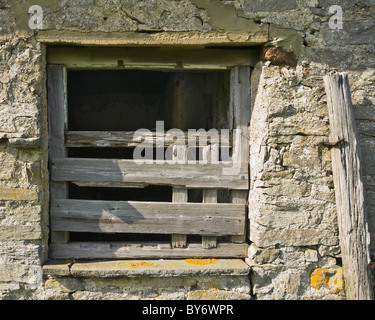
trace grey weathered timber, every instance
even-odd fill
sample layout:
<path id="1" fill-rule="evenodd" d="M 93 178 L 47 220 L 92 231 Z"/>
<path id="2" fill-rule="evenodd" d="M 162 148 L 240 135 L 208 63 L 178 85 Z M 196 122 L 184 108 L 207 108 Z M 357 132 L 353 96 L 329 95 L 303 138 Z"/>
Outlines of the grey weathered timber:
<path id="1" fill-rule="evenodd" d="M 161 243 L 155 242 L 151 243 L 137 242 L 139 243 L 104 242 L 72 242 L 67 244 L 51 244 L 50 258 L 55 259 L 66 259 L 70 258 L 77 259 L 137 259 L 154 258 L 159 259 L 160 257 L 167 258 L 213 258 L 223 258 L 227 257 L 236 258 L 243 258 L 247 256 L 248 244 L 218 243 L 217 248 L 207 249 L 203 249 L 201 244 L 190 244 L 185 248 L 172 248 L 169 242 Z"/>
<path id="2" fill-rule="evenodd" d="M 73 68 L 108 69 L 130 67 L 134 68 L 161 69 L 174 69 L 178 68 L 191 69 L 226 69 L 234 65 L 255 65 L 258 59 L 258 51 L 250 48 L 238 49 L 212 49 L 206 50 L 202 49 L 150 48 L 146 50 L 142 48 L 95 48 L 73 47 L 60 47 L 58 48 L 50 48 L 48 58 L 49 64 L 62 64 L 69 68 Z"/>
<path id="3" fill-rule="evenodd" d="M 234 163 L 238 162 L 243 166 L 248 167 L 250 156 L 249 144 L 250 134 L 249 128 L 250 118 L 250 67 L 234 67 L 231 71 L 231 87 L 230 96 L 231 110 L 233 110 L 233 129 L 236 129 L 237 135 L 233 135 L 235 139 L 233 147 L 233 159 Z M 246 204 L 248 197 L 248 190 L 230 190 L 230 198 L 233 203 Z M 246 234 L 245 232 L 240 236 L 231 236 L 230 240 L 234 242 L 246 242 Z M 244 231 L 247 224 L 243 224 Z"/>
<path id="4" fill-rule="evenodd" d="M 248 172 L 246 164 L 239 168 L 239 172 L 235 171 L 232 175 L 227 174 L 223 174 L 223 168 L 232 168 L 232 164 L 221 162 L 217 164 L 173 164 L 165 162 L 148 164 L 149 163 L 139 164 L 132 160 L 104 159 L 64 158 L 60 159 L 56 158 L 52 160 L 52 181 L 92 182 L 97 182 L 132 183 L 150 185 L 169 185 L 178 187 L 195 188 L 216 188 L 239 189 L 247 190 L 248 186 Z"/>
<path id="5" fill-rule="evenodd" d="M 172 190 L 172 202 L 179 203 L 188 203 L 188 191 L 186 188 L 182 188 L 174 187 Z M 173 229 L 171 239 L 171 243 L 173 248 L 182 248 L 186 247 L 187 243 L 187 238 L 183 231 L 182 234 L 177 234 L 178 230 Z M 186 146 L 173 146 L 172 158 L 178 161 L 185 161 L 187 158 Z M 175 212 L 176 220 L 178 212 Z M 186 230 L 191 227 L 185 226 Z"/>
<path id="6" fill-rule="evenodd" d="M 362 174 L 360 146 L 352 106 L 348 77 L 346 73 L 332 72 L 324 77 L 331 130 L 330 142 L 334 142 L 345 139 L 331 150 L 333 175 L 334 181 L 339 230 L 339 235 L 344 271 L 344 276 L 347 300 L 370 300 L 374 299 L 371 275 L 368 266 L 370 262 L 369 251 L 369 239 L 364 193 L 364 184 Z"/>
<path id="7" fill-rule="evenodd" d="M 203 160 L 209 162 L 207 163 L 211 163 L 214 159 L 214 161 L 218 161 L 219 159 L 219 150 L 217 145 L 213 145 L 215 146 L 207 146 L 203 148 Z M 204 189 L 203 192 L 203 203 L 217 203 L 218 197 L 218 191 L 215 189 Z M 202 247 L 206 249 L 215 248 L 217 245 L 217 237 L 204 235 L 203 237 L 202 235 Z"/>
<path id="8" fill-rule="evenodd" d="M 121 201 L 74 200 L 52 200 L 51 205 L 51 229 L 55 231 L 122 233 L 185 234 L 212 235 L 242 235 L 243 227 L 245 216 L 245 209 L 244 205 L 228 204 L 215 204 L 150 202 Z"/>
<path id="9" fill-rule="evenodd" d="M 249 163 L 249 147 L 250 133 L 249 129 L 250 119 L 250 67 L 234 67 L 231 71 L 231 75 L 230 83 L 231 81 L 230 102 L 233 115 L 233 121 L 234 125 L 233 128 L 240 132 L 241 135 L 239 139 L 235 139 L 235 143 L 233 149 L 234 159 L 243 163 Z"/>
<path id="10" fill-rule="evenodd" d="M 49 65 L 47 68 L 48 84 L 48 109 L 49 131 L 49 165 L 51 170 L 51 162 L 53 158 L 58 157 L 62 158 L 66 156 L 66 150 L 64 136 L 66 125 L 66 71 L 64 66 L 58 65 Z M 63 199 L 67 198 L 67 183 L 59 181 L 51 181 L 50 186 L 51 199 Z M 69 232 L 61 232 L 51 231 L 51 239 L 52 243 L 67 243 L 69 240 Z"/>
<path id="11" fill-rule="evenodd" d="M 134 131 L 68 131 L 66 134 L 66 146 L 69 147 L 138 147 L 141 143 L 143 147 L 152 147 L 159 146 L 170 147 L 168 146 L 179 144 L 182 139 L 176 139 L 174 132 L 165 132 L 161 137 L 154 132 L 150 132 L 149 134 L 139 135 Z M 185 136 L 184 139 L 186 146 L 189 141 L 195 141 L 197 146 L 199 145 L 199 141 L 206 141 L 207 144 L 218 143 L 223 147 L 231 147 L 231 137 L 227 138 L 228 137 L 223 138 L 221 135 L 213 136 L 208 132 L 198 131 L 195 133 L 184 132 Z"/>

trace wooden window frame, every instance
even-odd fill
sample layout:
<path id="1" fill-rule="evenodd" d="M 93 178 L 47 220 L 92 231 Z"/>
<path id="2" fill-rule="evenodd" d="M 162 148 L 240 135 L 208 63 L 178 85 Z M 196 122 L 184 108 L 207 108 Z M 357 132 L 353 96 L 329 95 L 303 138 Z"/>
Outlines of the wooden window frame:
<path id="1" fill-rule="evenodd" d="M 256 51 L 247 48 L 235 49 L 178 49 L 156 48 L 88 48 L 63 47 L 49 49 L 47 71 L 48 87 L 49 153 L 50 185 L 50 212 L 51 238 L 48 255 L 53 259 L 109 259 L 116 258 L 121 259 L 217 257 L 241 258 L 247 256 L 246 230 L 247 226 L 247 203 L 249 183 L 249 133 L 250 111 L 250 71 L 256 60 Z M 88 137 L 81 133 L 69 132 L 67 126 L 67 69 L 117 69 L 120 68 L 164 70 L 180 68 L 184 70 L 230 69 L 230 99 L 231 129 L 241 129 L 241 136 L 233 142 L 233 159 L 240 162 L 240 170 L 233 175 L 220 175 L 223 169 L 232 167 L 234 163 L 223 163 L 215 166 L 187 165 L 192 172 L 199 173 L 199 179 L 190 179 L 188 175 L 181 174 L 184 165 L 155 165 L 154 170 L 144 170 L 131 160 L 97 159 L 81 159 L 67 158 L 67 146 L 82 143 L 86 146 L 90 141 L 105 140 L 112 144 L 124 146 L 134 145 L 129 132 L 117 133 L 117 136 L 107 132 L 96 132 Z M 81 231 L 86 225 L 72 222 L 99 216 L 103 212 L 115 206 L 117 214 L 133 214 L 138 210 L 151 219 L 154 211 L 162 212 L 160 221 L 152 221 L 164 227 L 163 232 L 171 235 L 171 243 L 143 242 L 69 242 L 69 231 Z M 82 185 L 99 186 L 125 185 L 134 186 L 145 184 L 165 182 L 173 187 L 172 203 L 147 203 L 126 201 L 116 202 L 111 201 L 69 200 L 67 186 L 69 181 Z M 101 231 L 134 232 L 142 232 L 142 228 L 147 228 L 147 223 L 129 227 L 123 224 L 114 222 L 111 226 L 101 226 Z M 203 188 L 203 203 L 187 203 L 187 187 L 194 188 Z M 217 191 L 220 187 L 230 189 L 230 203 L 217 203 Z M 112 175 L 110 171 L 113 164 L 118 168 L 130 173 L 137 169 L 142 171 L 143 176 L 128 174 L 126 181 L 114 171 Z M 191 232 L 198 232 L 202 237 L 202 244 L 187 244 L 185 236 Z M 220 243 L 216 241 L 216 236 L 223 234 L 229 235 L 230 242 Z M 97 168 L 108 168 L 107 173 L 113 178 L 104 180 Z M 179 226 L 188 216 L 191 222 L 189 232 Z M 204 215 L 209 216 L 212 222 L 211 226 L 202 221 Z M 168 173 L 162 177 L 157 174 L 162 169 Z M 185 157 L 183 153 L 177 151 L 177 157 Z M 174 214 L 180 219 L 169 219 Z M 84 213 L 89 209 L 90 216 Z M 166 180 L 169 174 L 170 182 Z"/>

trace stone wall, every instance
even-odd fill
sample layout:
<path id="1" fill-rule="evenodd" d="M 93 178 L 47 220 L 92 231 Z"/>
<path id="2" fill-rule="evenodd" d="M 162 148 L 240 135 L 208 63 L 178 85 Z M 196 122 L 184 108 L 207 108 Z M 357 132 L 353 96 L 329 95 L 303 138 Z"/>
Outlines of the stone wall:
<path id="1" fill-rule="evenodd" d="M 159 0 L 151 1 L 115 0 L 110 1 L 98 0 L 22 1 L 0 0 L 0 285 L 0 298 L 9 299 L 88 298 L 84 291 L 95 285 L 94 299 L 125 298 L 129 296 L 111 290 L 111 284 L 100 280 L 78 280 L 65 275 L 64 281 L 56 275 L 47 277 L 42 268 L 48 254 L 48 174 L 47 161 L 48 139 L 46 115 L 46 47 L 39 40 L 40 35 L 60 37 L 78 36 L 83 42 L 85 38 L 95 39 L 96 31 L 104 38 L 114 33 L 125 32 L 128 38 L 137 38 L 137 33 L 188 32 L 200 32 L 201 38 L 214 32 L 225 33 L 227 41 L 242 41 L 246 34 L 257 39 L 266 38 L 261 45 L 264 50 L 252 74 L 252 98 L 250 156 L 251 178 L 249 201 L 250 239 L 249 255 L 246 261 L 250 267 L 251 298 L 257 299 L 345 299 L 340 255 L 330 152 L 322 143 L 328 140 L 330 126 L 322 77 L 327 71 L 335 69 L 349 73 L 353 102 L 362 145 L 367 207 L 370 223 L 372 255 L 375 255 L 375 173 L 374 165 L 375 143 L 375 0 L 347 0 L 338 2 L 343 11 L 343 29 L 331 29 L 329 8 L 339 1 L 329 0 L 296 0 L 278 1 L 242 0 L 226 1 L 212 0 Z M 35 4 L 42 6 L 44 15 L 42 31 L 30 30 L 28 8 Z M 187 298 L 186 294 L 180 294 L 175 283 L 168 288 L 159 291 L 158 296 L 169 298 Z M 79 286 L 79 290 L 68 291 L 63 281 Z M 155 296 L 134 293 L 133 298 L 151 298 Z M 210 290 L 206 277 L 200 289 Z M 162 296 L 162 292 L 177 293 Z M 137 285 L 141 287 L 146 284 L 141 281 Z M 52 287 L 55 293 L 48 295 Z"/>

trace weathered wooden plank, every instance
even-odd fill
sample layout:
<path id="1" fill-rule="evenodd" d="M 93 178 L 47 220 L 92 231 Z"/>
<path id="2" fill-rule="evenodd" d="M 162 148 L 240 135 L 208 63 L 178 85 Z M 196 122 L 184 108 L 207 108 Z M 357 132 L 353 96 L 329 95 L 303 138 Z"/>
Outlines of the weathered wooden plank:
<path id="1" fill-rule="evenodd" d="M 233 111 L 233 126 L 236 131 L 235 139 L 233 149 L 233 161 L 238 162 L 242 165 L 249 163 L 250 155 L 249 142 L 250 134 L 249 130 L 250 116 L 250 67 L 236 67 L 231 70 L 231 91 L 230 96 L 231 108 Z M 247 203 L 248 191 L 242 190 L 230 190 L 230 199 L 232 203 L 245 204 Z M 240 243 L 246 241 L 246 231 L 243 235 L 237 236 L 230 236 L 230 241 Z M 246 226 L 244 223 L 244 230 Z"/>
<path id="2" fill-rule="evenodd" d="M 176 139 L 174 133 L 168 131 L 162 134 L 150 131 L 148 135 L 139 135 L 134 131 L 68 131 L 66 134 L 66 147 L 73 147 L 136 147 L 142 144 L 142 146 L 147 147 L 164 146 L 166 148 L 174 144 L 178 144 L 182 141 L 185 141 L 185 145 L 192 144 L 195 140 L 195 145 L 199 147 L 199 141 L 205 141 L 208 145 L 216 143 L 220 143 L 220 147 L 231 147 L 232 137 L 223 136 L 219 134 L 213 136 L 210 132 L 201 130 L 196 132 L 184 132 L 184 139 Z"/>
<path id="3" fill-rule="evenodd" d="M 100 182 L 80 181 L 72 181 L 72 183 L 80 187 L 99 187 L 106 188 L 104 187 L 115 188 L 143 188 L 147 185 L 144 184 L 130 183 L 117 182 L 119 183 L 109 182 Z"/>
<path id="4" fill-rule="evenodd" d="M 217 248 L 207 249 L 203 249 L 200 244 L 190 244 L 185 248 L 172 248 L 170 243 L 147 243 L 143 242 L 133 243 L 124 243 L 118 242 L 104 243 L 82 242 L 72 242 L 67 244 L 52 244 L 50 247 L 50 257 L 53 259 L 67 259 L 71 258 L 76 259 L 123 259 L 170 258 L 224 258 L 228 257 L 235 258 L 243 258 L 247 256 L 248 244 L 218 243 Z"/>
<path id="5" fill-rule="evenodd" d="M 64 135 L 67 124 L 66 123 L 67 116 L 66 115 L 66 70 L 64 66 L 58 65 L 50 66 L 47 67 L 48 103 L 49 136 L 49 165 L 51 170 L 51 160 L 56 157 L 66 157 L 66 150 L 64 142 Z M 50 186 L 51 199 L 62 199 L 67 198 L 67 183 L 58 181 L 51 181 Z M 51 239 L 52 243 L 67 243 L 69 240 L 69 232 L 61 232 L 51 231 Z"/>
<path id="6" fill-rule="evenodd" d="M 249 153 L 249 145 L 250 133 L 249 129 L 250 119 L 250 67 L 236 67 L 231 70 L 231 85 L 230 100 L 231 108 L 233 111 L 233 121 L 234 125 L 232 129 L 236 129 L 238 134 L 236 134 L 233 148 L 234 160 L 243 163 L 249 163 L 250 154 Z"/>
<path id="7" fill-rule="evenodd" d="M 244 205 L 228 204 L 215 204 L 151 202 L 119 201 L 70 200 L 52 200 L 51 205 L 51 229 L 55 231 L 122 233 L 186 234 L 225 235 L 242 235 L 245 216 L 245 209 Z"/>
<path id="8" fill-rule="evenodd" d="M 246 211 L 245 215 L 246 217 L 245 221 L 243 225 L 243 231 L 241 235 L 230 235 L 229 238 L 232 242 L 237 243 L 241 243 L 246 242 L 246 237 L 250 238 L 247 234 L 246 230 L 248 226 L 247 221 L 247 210 L 246 210 L 248 202 L 248 191 L 240 190 L 231 190 L 230 189 L 229 196 L 231 203 L 236 204 L 241 204 L 245 206 L 245 211 Z"/>
<path id="9" fill-rule="evenodd" d="M 231 174 L 223 174 L 223 170 L 232 168 L 232 164 L 221 162 L 214 164 L 201 164 L 197 163 L 193 164 L 173 164 L 166 162 L 147 164 L 149 163 L 139 164 L 132 160 L 103 159 L 66 158 L 60 159 L 57 158 L 52 160 L 52 181 L 59 181 L 92 182 L 136 183 L 148 185 L 171 185 L 176 187 L 197 188 L 207 188 L 248 189 L 248 168 L 247 164 L 241 166 Z"/>
<path id="10" fill-rule="evenodd" d="M 340 243 L 343 261 L 346 296 L 348 300 L 374 300 L 371 274 L 368 265 L 370 263 L 368 226 L 364 195 L 364 183 L 362 173 L 361 157 L 359 140 L 353 112 L 348 77 L 346 73 L 332 72 L 324 77 L 331 130 L 330 140 L 333 142 L 345 139 L 331 150 L 333 175 L 338 219 Z"/>
<path id="11" fill-rule="evenodd" d="M 188 190 L 185 188 L 173 188 L 172 191 L 172 202 L 179 203 L 187 203 L 188 201 Z M 187 243 L 187 238 L 185 234 L 181 234 L 173 233 L 171 237 L 171 244 L 173 248 L 182 248 L 186 247 Z M 185 146 L 173 146 L 172 157 L 177 160 L 184 160 L 184 162 L 187 158 L 187 151 Z M 175 213 L 178 214 L 178 212 Z"/>
<path id="12" fill-rule="evenodd" d="M 203 160 L 208 162 L 206 163 L 210 163 L 213 161 L 211 160 L 218 161 L 219 159 L 219 152 L 217 145 L 213 145 L 211 149 L 211 146 L 207 146 L 203 148 Z M 203 192 L 203 203 L 217 203 L 218 197 L 218 193 L 216 189 L 204 189 Z M 215 248 L 217 245 L 217 237 L 204 235 L 203 237 L 202 235 L 202 247 L 206 249 Z"/>
<path id="13" fill-rule="evenodd" d="M 49 48 L 48 61 L 51 64 L 62 64 L 69 68 L 116 68 L 133 67 L 167 69 L 167 68 L 202 69 L 225 69 L 234 65 L 255 65 L 258 51 L 250 48 L 236 49 L 212 49 L 206 50 L 202 49 L 166 48 L 149 48 L 145 50 L 141 48 L 94 48 L 72 47 Z"/>

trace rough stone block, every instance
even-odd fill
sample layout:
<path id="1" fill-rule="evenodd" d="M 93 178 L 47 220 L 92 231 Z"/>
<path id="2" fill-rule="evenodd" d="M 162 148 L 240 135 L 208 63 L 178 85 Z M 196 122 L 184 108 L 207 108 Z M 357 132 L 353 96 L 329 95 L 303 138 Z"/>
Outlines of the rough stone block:
<path id="1" fill-rule="evenodd" d="M 42 280 L 41 277 L 42 275 L 40 266 L 30 266 L 26 265 L 14 264 L 2 263 L 0 266 L 0 282 L 14 282 L 27 284 L 32 287 L 34 287 L 40 284 Z"/>
<path id="2" fill-rule="evenodd" d="M 260 225 L 253 221 L 250 222 L 250 240 L 260 247 L 269 247 L 277 245 L 292 246 L 304 246 L 317 245 L 321 244 L 330 246 L 337 245 L 338 241 L 337 234 L 323 227 L 319 228 L 293 229 L 271 229 Z"/>
<path id="3" fill-rule="evenodd" d="M 26 189 L 18 188 L 1 188 L 0 186 L 0 200 L 30 200 L 28 201 L 38 200 L 38 193 L 35 191 Z"/>
<path id="4" fill-rule="evenodd" d="M 41 240 L 43 235 L 41 225 L 39 224 L 35 224 L 37 225 L 24 225 L 4 226 L 0 226 L 0 241 L 9 241 L 30 240 Z"/>
<path id="5" fill-rule="evenodd" d="M 263 192 L 268 195 L 277 196 L 303 197 L 309 196 L 311 191 L 311 185 L 307 183 L 302 181 L 298 182 L 294 180 L 290 179 L 292 180 L 280 180 L 279 184 L 273 186 L 268 184 L 267 188 L 264 188 Z"/>

